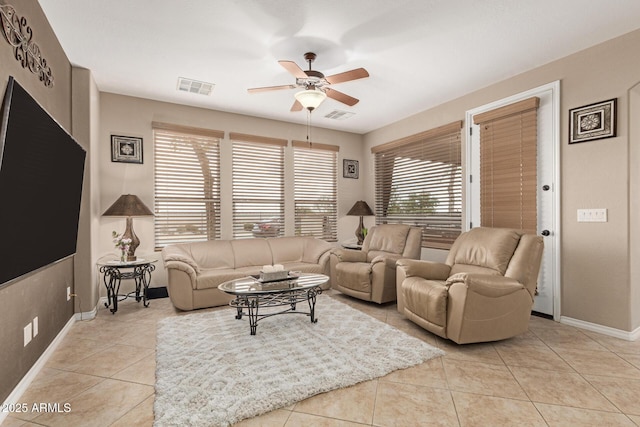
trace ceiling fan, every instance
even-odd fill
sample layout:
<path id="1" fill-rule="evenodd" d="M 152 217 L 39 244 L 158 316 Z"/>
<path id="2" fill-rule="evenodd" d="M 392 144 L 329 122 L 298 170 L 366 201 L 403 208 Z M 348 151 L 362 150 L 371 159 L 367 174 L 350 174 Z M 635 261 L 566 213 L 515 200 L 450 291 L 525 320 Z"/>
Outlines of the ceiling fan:
<path id="1" fill-rule="evenodd" d="M 346 94 L 329 87 L 331 85 L 368 77 L 368 72 L 363 68 L 359 68 L 329 76 L 325 76 L 322 72 L 312 70 L 311 65 L 316 58 L 316 54 L 312 52 L 308 52 L 303 56 L 308 63 L 309 69 L 305 71 L 297 65 L 294 61 L 282 60 L 278 61 L 284 68 L 296 78 L 295 84 L 254 88 L 248 89 L 248 93 L 256 93 L 274 90 L 302 88 L 306 91 L 318 91 L 323 93 L 322 98 L 326 95 L 328 97 L 350 106 L 357 104 L 359 100 Z M 290 111 L 300 111 L 304 108 L 302 103 L 296 99 Z M 307 107 L 310 111 L 313 107 Z"/>

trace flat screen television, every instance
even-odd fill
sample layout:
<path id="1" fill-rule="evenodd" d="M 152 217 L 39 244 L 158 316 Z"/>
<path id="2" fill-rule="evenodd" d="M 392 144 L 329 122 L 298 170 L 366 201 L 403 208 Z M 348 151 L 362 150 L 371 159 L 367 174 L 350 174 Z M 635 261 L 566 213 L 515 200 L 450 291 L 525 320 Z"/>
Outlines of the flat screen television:
<path id="1" fill-rule="evenodd" d="M 0 128 L 0 287 L 14 282 L 19 278 L 72 255 L 76 252 L 85 157 L 85 150 L 39 104 L 29 93 L 10 76 L 2 106 Z"/>

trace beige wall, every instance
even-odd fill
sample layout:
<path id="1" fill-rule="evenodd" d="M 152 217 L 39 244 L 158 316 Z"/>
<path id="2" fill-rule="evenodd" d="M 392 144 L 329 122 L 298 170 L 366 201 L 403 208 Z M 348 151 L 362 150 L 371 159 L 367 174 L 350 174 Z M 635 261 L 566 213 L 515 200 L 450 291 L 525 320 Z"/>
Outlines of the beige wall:
<path id="1" fill-rule="evenodd" d="M 638 237 L 630 233 L 637 230 L 637 204 L 630 205 L 630 178 L 637 187 L 639 155 L 629 156 L 639 143 L 637 129 L 632 140 L 629 134 L 629 91 L 640 79 L 640 57 L 637 53 L 640 43 L 639 30 L 464 96 L 365 135 L 364 155 L 370 156 L 370 147 L 456 120 L 464 119 L 465 111 L 557 80 L 561 81 L 561 263 L 562 272 L 561 295 L 561 315 L 575 319 L 626 331 L 632 331 L 640 326 L 640 307 L 638 303 L 638 272 L 631 278 L 630 265 L 638 262 L 628 254 L 638 246 Z M 568 145 L 568 109 L 611 98 L 618 98 L 618 137 L 579 144 Z M 608 223 L 576 223 L 577 211 L 581 208 L 608 208 Z M 373 181 L 368 180 L 367 194 L 369 199 L 373 199 Z"/>
<path id="2" fill-rule="evenodd" d="M 74 265 L 73 259 L 69 259 L 39 271 L 0 289 L 0 402 L 3 402 L 73 315 L 73 303 L 66 301 L 66 287 L 74 285 L 73 273 Z M 66 130 L 71 131 L 71 66 L 40 7 L 36 0 L 22 0 L 18 2 L 0 1 L 2 5 L 13 4 L 18 15 L 26 19 L 33 32 L 33 41 L 38 44 L 42 53 L 52 70 L 55 81 L 52 88 L 45 87 L 39 80 L 38 76 L 23 68 L 15 58 L 13 48 L 0 36 L 0 92 L 3 96 L 9 76 L 13 76 Z M 39 334 L 25 348 L 23 344 L 23 330 L 37 315 L 39 319 Z"/>
<path id="3" fill-rule="evenodd" d="M 153 210 L 153 137 L 151 123 L 155 121 L 226 131 L 226 135 L 221 145 L 221 197 L 222 201 L 221 226 L 222 238 L 232 238 L 231 146 L 228 136 L 230 131 L 291 140 L 306 140 L 307 130 L 306 126 L 216 111 L 106 93 L 102 93 L 100 101 L 100 144 L 99 151 L 100 213 L 104 212 L 121 194 L 131 193 L 139 196 Z M 342 171 L 338 172 L 338 240 L 351 239 L 357 226 L 357 218 L 344 216 L 353 204 L 362 197 L 367 174 L 366 167 L 362 171 L 362 137 L 356 134 L 313 128 L 312 137 L 314 142 L 339 145 L 339 165 L 341 170 L 342 158 L 361 160 L 361 179 L 342 178 Z M 110 135 L 142 136 L 144 161 L 142 165 L 111 162 L 110 145 Z M 103 217 L 100 221 L 99 255 L 115 253 L 111 240 L 111 231 L 124 231 L 124 219 Z M 153 218 L 135 218 L 134 228 L 141 241 L 137 254 L 152 253 L 154 246 Z M 153 285 L 166 285 L 166 277 L 161 262 L 152 277 Z M 292 205 L 287 205 L 284 225 L 291 224 L 287 229 L 288 234 L 293 234 Z M 285 152 L 286 178 L 292 178 L 291 148 Z M 285 185 L 285 192 L 288 200 L 293 200 L 293 186 Z"/>

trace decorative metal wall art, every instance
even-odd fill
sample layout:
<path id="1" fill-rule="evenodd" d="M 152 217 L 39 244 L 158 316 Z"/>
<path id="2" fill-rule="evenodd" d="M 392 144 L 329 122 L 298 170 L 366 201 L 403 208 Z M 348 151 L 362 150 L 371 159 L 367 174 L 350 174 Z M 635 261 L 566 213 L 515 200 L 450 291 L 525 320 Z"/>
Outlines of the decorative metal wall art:
<path id="1" fill-rule="evenodd" d="M 14 49 L 15 58 L 20 62 L 23 67 L 28 69 L 33 73 L 39 75 L 39 78 L 46 87 L 52 87 L 54 80 L 51 69 L 47 64 L 46 59 L 42 57 L 39 46 L 32 41 L 33 33 L 31 27 L 27 25 L 27 21 L 25 17 L 18 17 L 14 7 L 10 5 L 0 5 L 0 19 L 2 26 L 2 32 L 6 40 Z"/>
<path id="2" fill-rule="evenodd" d="M 115 135 L 111 135 L 112 161 L 113 162 L 136 163 L 141 164 L 143 163 L 143 138 Z"/>
<path id="3" fill-rule="evenodd" d="M 356 160 L 343 159 L 343 177 L 348 178 L 359 179 L 359 162 Z"/>

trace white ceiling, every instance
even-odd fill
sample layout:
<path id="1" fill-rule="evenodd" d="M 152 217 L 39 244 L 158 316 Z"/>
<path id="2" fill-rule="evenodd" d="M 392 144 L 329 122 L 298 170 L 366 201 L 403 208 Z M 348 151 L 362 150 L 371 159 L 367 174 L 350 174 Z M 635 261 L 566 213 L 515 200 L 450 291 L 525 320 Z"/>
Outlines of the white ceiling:
<path id="1" fill-rule="evenodd" d="M 39 0 L 41 5 L 72 64 L 90 69 L 101 91 L 128 95 L 303 124 L 307 121 L 306 111 L 293 113 L 289 111 L 294 99 L 295 89 L 249 94 L 247 88 L 291 84 L 296 80 L 276 61 L 293 60 L 305 70 L 304 53 L 311 50 L 319 55 L 312 68 L 329 75 L 364 66 L 371 77 L 331 86 L 361 100 L 352 108 L 328 98 L 312 115 L 312 126 L 365 133 L 522 72 L 628 32 L 640 27 L 640 0 L 216 0 Z M 215 83 L 211 97 L 176 91 L 178 76 Z M 334 120 L 323 117 L 334 110 L 353 112 L 354 116 L 344 120 Z"/>

